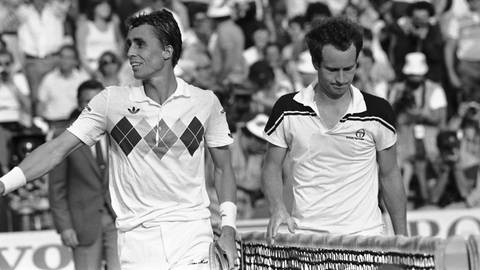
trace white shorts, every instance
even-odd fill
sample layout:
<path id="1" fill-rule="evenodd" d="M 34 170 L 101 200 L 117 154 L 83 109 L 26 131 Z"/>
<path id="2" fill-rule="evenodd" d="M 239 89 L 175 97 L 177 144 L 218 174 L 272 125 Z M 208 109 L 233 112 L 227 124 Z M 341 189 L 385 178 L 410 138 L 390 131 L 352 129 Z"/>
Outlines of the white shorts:
<path id="1" fill-rule="evenodd" d="M 136 270 L 169 269 L 204 270 L 210 269 L 209 260 L 209 246 L 213 239 L 211 224 L 209 219 L 184 222 L 162 222 L 155 226 L 140 226 L 130 231 L 123 232 L 119 232 L 118 244 L 120 261 L 122 270 Z"/>

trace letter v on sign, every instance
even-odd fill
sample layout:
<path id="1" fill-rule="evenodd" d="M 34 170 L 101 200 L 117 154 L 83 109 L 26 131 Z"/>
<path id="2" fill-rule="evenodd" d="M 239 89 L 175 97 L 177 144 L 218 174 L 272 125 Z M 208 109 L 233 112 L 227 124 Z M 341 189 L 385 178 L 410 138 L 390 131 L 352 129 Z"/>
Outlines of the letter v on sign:
<path id="1" fill-rule="evenodd" d="M 10 265 L 8 261 L 6 259 L 4 253 L 4 251 L 8 250 L 10 248 L 0 248 L 0 269 L 5 270 L 15 270 L 19 264 L 21 260 L 25 254 L 27 250 L 31 249 L 33 247 L 25 246 L 23 247 L 16 247 L 16 249 L 19 252 L 15 261 L 13 264 L 14 265 Z"/>

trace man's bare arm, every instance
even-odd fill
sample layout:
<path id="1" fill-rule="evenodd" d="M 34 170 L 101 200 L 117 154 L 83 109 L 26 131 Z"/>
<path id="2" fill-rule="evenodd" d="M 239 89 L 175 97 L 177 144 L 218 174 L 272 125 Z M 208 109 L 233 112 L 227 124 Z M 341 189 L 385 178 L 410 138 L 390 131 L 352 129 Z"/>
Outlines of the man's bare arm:
<path id="1" fill-rule="evenodd" d="M 67 155 L 82 145 L 83 145 L 83 142 L 71 133 L 69 131 L 65 131 L 58 137 L 48 142 L 43 144 L 27 156 L 18 166 L 23 173 L 27 182 L 38 178 L 46 174 L 62 161 Z M 9 181 L 8 174 L 1 178 L 0 179 L 0 194 L 5 193 L 5 181 Z"/>

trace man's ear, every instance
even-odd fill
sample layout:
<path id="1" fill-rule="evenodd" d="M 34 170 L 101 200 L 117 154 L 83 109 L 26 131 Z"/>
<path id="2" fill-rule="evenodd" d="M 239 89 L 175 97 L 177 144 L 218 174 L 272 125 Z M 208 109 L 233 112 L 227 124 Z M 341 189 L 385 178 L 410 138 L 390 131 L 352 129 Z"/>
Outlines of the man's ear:
<path id="1" fill-rule="evenodd" d="M 173 51 L 174 51 L 172 46 L 169 45 L 165 46 L 165 47 L 162 53 L 162 55 L 163 59 L 166 60 L 171 59 L 171 58 L 173 55 Z"/>

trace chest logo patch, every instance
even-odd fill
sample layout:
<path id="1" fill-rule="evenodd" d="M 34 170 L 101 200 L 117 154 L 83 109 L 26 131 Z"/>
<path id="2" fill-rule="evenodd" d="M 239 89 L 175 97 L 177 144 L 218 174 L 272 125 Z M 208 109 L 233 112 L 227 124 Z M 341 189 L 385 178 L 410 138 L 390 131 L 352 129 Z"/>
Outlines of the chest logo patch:
<path id="1" fill-rule="evenodd" d="M 360 129 L 355 132 L 355 136 L 346 136 L 347 139 L 352 140 L 361 141 L 365 140 L 364 138 L 366 134 L 366 130 L 362 128 L 363 129 Z"/>
<path id="2" fill-rule="evenodd" d="M 128 108 L 128 110 L 131 114 L 135 114 L 139 112 L 140 110 L 140 109 L 135 107 L 135 106 L 130 107 L 132 108 Z"/>
<path id="3" fill-rule="evenodd" d="M 357 130 L 355 134 L 356 137 L 358 138 L 362 138 L 364 137 L 366 132 L 365 133 L 365 129 L 362 128 L 362 129 Z"/>

